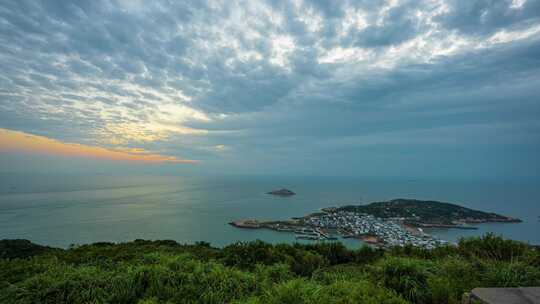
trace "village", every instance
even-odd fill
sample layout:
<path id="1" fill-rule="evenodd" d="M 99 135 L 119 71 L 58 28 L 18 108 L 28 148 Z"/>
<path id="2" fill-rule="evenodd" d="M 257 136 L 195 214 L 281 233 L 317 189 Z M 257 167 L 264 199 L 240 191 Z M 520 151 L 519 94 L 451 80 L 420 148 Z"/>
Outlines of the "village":
<path id="1" fill-rule="evenodd" d="M 255 220 L 236 221 L 229 223 L 235 227 L 252 229 L 265 228 L 283 232 L 295 232 L 295 239 L 319 241 L 332 240 L 338 240 L 338 236 L 345 238 L 353 238 L 361 240 L 372 246 L 384 248 L 409 245 L 430 249 L 447 244 L 447 242 L 436 238 L 427 234 L 420 228 L 411 227 L 404 224 L 404 218 L 393 218 L 383 219 L 367 214 L 328 208 L 319 213 L 312 214 L 308 216 L 287 221 L 264 222 Z"/>
<path id="2" fill-rule="evenodd" d="M 358 238 L 370 243 L 386 247 L 411 245 L 431 249 L 448 243 L 433 237 L 425 233 L 421 229 L 405 226 L 402 219 L 382 219 L 366 214 L 344 211 L 336 211 L 334 212 L 318 213 L 301 219 L 301 223 L 305 226 L 313 227 L 317 230 L 323 229 L 327 231 L 335 231 L 346 238 Z"/>

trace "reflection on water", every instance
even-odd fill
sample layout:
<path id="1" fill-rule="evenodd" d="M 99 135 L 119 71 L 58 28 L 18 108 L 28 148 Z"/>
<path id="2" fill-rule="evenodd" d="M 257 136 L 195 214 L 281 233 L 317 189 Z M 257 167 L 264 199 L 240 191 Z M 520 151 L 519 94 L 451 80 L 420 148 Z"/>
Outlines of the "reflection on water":
<path id="1" fill-rule="evenodd" d="M 128 177 L 65 175 L 61 176 L 39 175 L 30 176 L 16 175 L 0 175 L 0 238 L 26 238 L 39 243 L 65 247 L 72 243 L 86 243 L 98 241 L 125 241 L 139 238 L 150 239 L 171 239 L 183 242 L 207 241 L 215 245 L 222 246 L 232 242 L 260 239 L 270 242 L 295 242 L 294 235 L 266 230 L 244 230 L 231 227 L 227 223 L 235 219 L 286 219 L 296 216 L 301 216 L 326 206 L 384 200 L 400 197 L 438 200 L 459 203 L 467 207 L 496 212 L 521 218 L 525 222 L 514 224 L 481 224 L 479 230 L 430 230 L 429 232 L 448 240 L 455 240 L 460 236 L 477 235 L 490 231 L 511 238 L 540 244 L 539 204 L 535 200 L 540 193 L 534 183 L 505 183 L 482 181 L 389 180 L 375 179 L 254 177 L 200 178 L 142 176 Z M 286 187 L 296 192 L 295 196 L 285 198 L 266 195 L 267 190 Z M 355 247 L 360 244 L 355 240 L 345 240 L 348 246 Z"/>

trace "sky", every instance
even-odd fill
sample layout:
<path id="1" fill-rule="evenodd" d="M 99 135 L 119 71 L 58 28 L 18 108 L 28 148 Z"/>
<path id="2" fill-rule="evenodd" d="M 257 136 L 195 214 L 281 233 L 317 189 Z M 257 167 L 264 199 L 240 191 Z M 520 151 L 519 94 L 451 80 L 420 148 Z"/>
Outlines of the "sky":
<path id="1" fill-rule="evenodd" d="M 540 169 L 540 0 L 521 0 L 301 1 L 234 1 L 42 0 L 0 0 L 0 172 L 110 172 L 119 171 L 195 175 L 240 174 L 357 176 L 538 178 Z"/>

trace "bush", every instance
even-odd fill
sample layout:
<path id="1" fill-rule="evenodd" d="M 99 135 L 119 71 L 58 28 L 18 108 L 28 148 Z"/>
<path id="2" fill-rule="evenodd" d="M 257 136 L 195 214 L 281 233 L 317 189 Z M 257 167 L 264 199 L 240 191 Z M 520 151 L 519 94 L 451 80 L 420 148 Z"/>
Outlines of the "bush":
<path id="1" fill-rule="evenodd" d="M 479 286 L 479 278 L 483 268 L 475 263 L 472 263 L 458 256 L 438 260 L 436 265 L 433 269 L 434 273 L 428 277 L 428 288 L 431 292 L 432 299 L 432 303 L 459 303 L 460 298 L 463 293 L 469 291 L 475 287 Z"/>
<path id="2" fill-rule="evenodd" d="M 507 263 L 499 262 L 495 262 L 486 266 L 487 271 L 484 276 L 482 283 L 485 287 L 508 287 L 531 286 L 540 286 L 540 269 L 522 262 L 513 262 Z"/>
<path id="3" fill-rule="evenodd" d="M 68 250 L 55 249 L 29 255 L 27 250 L 19 251 L 21 242 L 2 242 L 17 245 L 8 258 L 0 259 L 0 303 L 20 304 L 33 303 L 129 303 L 149 304 L 162 303 L 407 303 L 459 303 L 462 293 L 476 287 L 540 286 L 540 257 L 537 249 L 518 242 L 510 241 L 491 235 L 461 240 L 459 246 L 427 250 L 410 247 L 394 248 L 385 252 L 365 247 L 352 251 L 337 243 L 308 245 L 268 244 L 260 241 L 233 244 L 222 249 L 214 248 L 208 244 L 182 245 L 172 241 L 138 241 L 118 244 L 100 243 L 75 247 Z M 34 247 L 25 243 L 24 248 Z"/>
<path id="4" fill-rule="evenodd" d="M 262 296 L 249 298 L 247 301 L 237 303 L 264 304 L 287 304 L 320 303 L 352 303 L 379 304 L 405 304 L 406 302 L 393 292 L 389 290 L 379 288 L 366 281 L 358 282 L 337 281 L 329 285 L 322 285 L 303 279 L 297 279 L 280 284 L 275 286 Z"/>
<path id="5" fill-rule="evenodd" d="M 312 279 L 317 282 L 323 284 L 331 284 L 338 281 L 364 281 L 369 279 L 369 272 L 367 267 L 351 264 L 347 264 L 345 265 L 339 265 L 333 266 L 318 270 L 312 275 Z"/>
<path id="6" fill-rule="evenodd" d="M 253 269 L 258 264 L 270 265 L 289 260 L 289 256 L 282 254 L 270 244 L 258 240 L 253 242 L 240 242 L 224 247 L 221 253 L 221 261 L 226 265 L 239 267 L 243 269 Z"/>
<path id="7" fill-rule="evenodd" d="M 489 233 L 481 237 L 461 238 L 458 244 L 458 252 L 465 257 L 475 257 L 483 259 L 488 259 L 500 261 L 511 261 L 525 257 L 526 253 L 531 249 L 524 243 L 512 240 L 504 239 L 502 237 Z"/>
<path id="8" fill-rule="evenodd" d="M 395 291 L 406 299 L 416 303 L 427 303 L 431 297 L 427 282 L 430 268 L 432 267 L 431 263 L 426 262 L 409 258 L 401 258 L 389 257 L 381 262 L 380 265 L 379 276 L 383 282 L 384 286 Z"/>

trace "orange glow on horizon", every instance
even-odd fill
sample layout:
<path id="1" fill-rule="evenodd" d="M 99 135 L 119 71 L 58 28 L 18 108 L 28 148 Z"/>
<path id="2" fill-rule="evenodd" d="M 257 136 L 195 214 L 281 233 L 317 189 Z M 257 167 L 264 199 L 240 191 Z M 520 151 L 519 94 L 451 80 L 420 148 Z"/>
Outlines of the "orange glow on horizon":
<path id="1" fill-rule="evenodd" d="M 196 163 L 196 160 L 189 160 L 179 159 L 173 156 L 168 156 L 152 153 L 140 148 L 127 148 L 109 149 L 101 147 L 85 145 L 73 143 L 67 143 L 41 136 L 34 135 L 18 131 L 4 129 L 0 129 L 0 152 L 26 152 L 44 154 L 97 159 L 121 161 L 131 161 L 149 163 Z"/>

